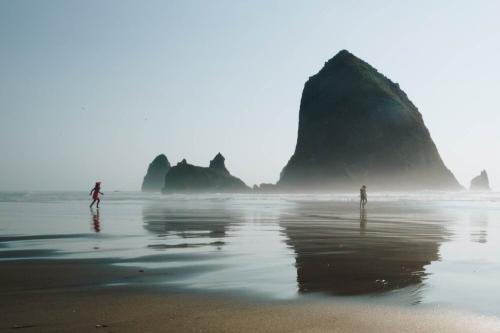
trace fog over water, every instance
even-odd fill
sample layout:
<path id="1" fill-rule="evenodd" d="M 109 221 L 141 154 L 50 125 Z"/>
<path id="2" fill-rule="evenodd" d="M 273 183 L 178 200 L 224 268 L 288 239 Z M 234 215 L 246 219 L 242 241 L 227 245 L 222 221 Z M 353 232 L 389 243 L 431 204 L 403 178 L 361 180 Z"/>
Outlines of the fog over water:
<path id="1" fill-rule="evenodd" d="M 449 2 L 422 1 L 412 4 L 395 1 L 334 2 L 330 1 L 259 1 L 245 2 L 223 1 L 89 1 L 57 0 L 47 2 L 25 0 L 0 2 L 0 151 L 0 190 L 88 190 L 96 180 L 103 180 L 103 190 L 138 190 L 148 164 L 158 153 L 165 153 L 173 165 L 185 157 L 191 163 L 206 166 L 219 150 L 224 154 L 229 171 L 249 184 L 277 181 L 281 170 L 292 154 L 296 143 L 299 103 L 304 82 L 341 49 L 348 49 L 399 84 L 419 109 L 445 163 L 464 186 L 483 169 L 488 170 L 493 188 L 500 188 L 500 162 L 494 146 L 498 140 L 499 117 L 497 96 L 500 86 L 498 71 L 500 29 L 497 14 L 500 10 L 499 1 Z"/>

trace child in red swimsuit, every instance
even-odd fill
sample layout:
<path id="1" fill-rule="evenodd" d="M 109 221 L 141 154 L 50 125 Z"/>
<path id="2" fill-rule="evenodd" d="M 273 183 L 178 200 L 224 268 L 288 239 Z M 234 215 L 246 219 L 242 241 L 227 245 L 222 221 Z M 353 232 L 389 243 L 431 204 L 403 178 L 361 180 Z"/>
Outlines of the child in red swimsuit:
<path id="1" fill-rule="evenodd" d="M 101 182 L 96 182 L 95 187 L 91 190 L 89 195 L 92 195 L 92 199 L 93 199 L 92 203 L 90 205 L 91 208 L 96 201 L 97 201 L 97 208 L 99 208 L 100 199 L 99 198 L 99 194 L 103 194 L 104 193 L 100 192 L 100 188 Z"/>

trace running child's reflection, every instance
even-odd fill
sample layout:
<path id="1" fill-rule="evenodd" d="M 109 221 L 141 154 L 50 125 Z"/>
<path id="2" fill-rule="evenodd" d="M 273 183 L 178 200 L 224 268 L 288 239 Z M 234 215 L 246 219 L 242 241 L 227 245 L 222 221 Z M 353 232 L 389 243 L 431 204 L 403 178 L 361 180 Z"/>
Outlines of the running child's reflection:
<path id="1" fill-rule="evenodd" d="M 91 208 L 92 220 L 92 225 L 94 232 L 99 233 L 101 230 L 100 220 L 99 211 L 99 207 L 95 212 L 93 208 Z"/>

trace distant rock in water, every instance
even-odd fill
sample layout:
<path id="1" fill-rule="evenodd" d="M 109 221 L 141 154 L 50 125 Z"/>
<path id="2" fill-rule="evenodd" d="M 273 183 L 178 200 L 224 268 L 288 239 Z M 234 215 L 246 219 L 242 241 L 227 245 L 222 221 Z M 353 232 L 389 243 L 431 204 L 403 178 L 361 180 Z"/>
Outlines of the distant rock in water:
<path id="1" fill-rule="evenodd" d="M 365 183 L 371 190 L 412 190 L 423 189 L 446 190 L 457 190 L 461 188 L 455 177 L 445 166 L 418 110 L 398 85 L 387 78 L 367 63 L 347 51 L 343 50 L 328 61 L 320 71 L 306 82 L 303 92 L 300 106 L 298 135 L 295 152 L 282 171 L 277 185 L 283 189 L 353 190 Z"/>
<path id="2" fill-rule="evenodd" d="M 225 166 L 225 159 L 219 152 L 210 163 L 210 167 L 201 167 L 190 164 L 184 159 L 175 166 L 171 168 L 165 177 L 163 192 L 180 192 L 184 191 L 203 192 L 245 192 L 250 190 L 243 181 L 238 178 L 231 175 Z"/>
<path id="3" fill-rule="evenodd" d="M 160 154 L 151 162 L 149 166 L 146 174 L 143 180 L 142 191 L 151 192 L 160 192 L 164 185 L 165 174 L 170 170 L 171 166 L 167 158 L 164 154 Z"/>
<path id="4" fill-rule="evenodd" d="M 470 190 L 475 191 L 490 191 L 491 189 L 489 183 L 489 179 L 486 170 L 482 170 L 480 174 L 471 180 L 470 186 Z"/>
<path id="5" fill-rule="evenodd" d="M 274 184 L 268 183 L 261 183 L 260 186 L 256 185 L 253 186 L 253 191 L 258 192 L 262 192 L 266 193 L 277 192 L 279 191 L 278 187 Z"/>

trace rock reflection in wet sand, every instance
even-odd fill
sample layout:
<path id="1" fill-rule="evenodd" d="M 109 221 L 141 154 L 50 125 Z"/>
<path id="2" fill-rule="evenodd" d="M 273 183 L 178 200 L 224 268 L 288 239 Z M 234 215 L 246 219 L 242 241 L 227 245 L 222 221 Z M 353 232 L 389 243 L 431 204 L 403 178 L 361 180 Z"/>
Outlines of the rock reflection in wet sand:
<path id="1" fill-rule="evenodd" d="M 371 217 L 369 208 L 361 212 L 358 219 L 351 211 L 350 217 L 341 206 L 333 207 L 331 203 L 323 202 L 298 204 L 295 214 L 284 215 L 280 222 L 288 239 L 287 243 L 294 248 L 299 292 L 325 292 L 336 295 L 357 295 L 387 291 L 421 283 L 426 275 L 425 266 L 438 259 L 438 250 L 446 231 L 439 222 L 411 220 L 411 213 L 408 219 L 391 217 L 390 209 L 383 214 L 377 213 Z M 341 212 L 339 216 L 336 212 Z"/>

